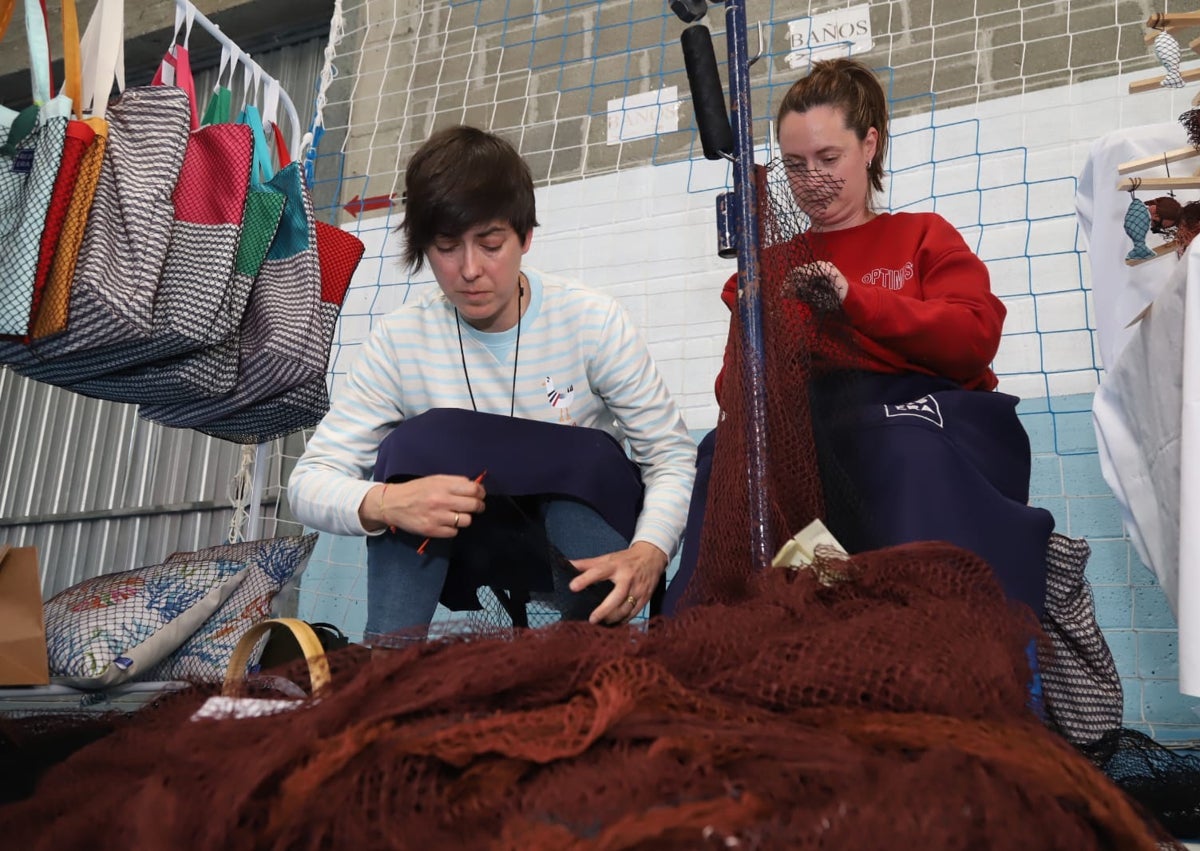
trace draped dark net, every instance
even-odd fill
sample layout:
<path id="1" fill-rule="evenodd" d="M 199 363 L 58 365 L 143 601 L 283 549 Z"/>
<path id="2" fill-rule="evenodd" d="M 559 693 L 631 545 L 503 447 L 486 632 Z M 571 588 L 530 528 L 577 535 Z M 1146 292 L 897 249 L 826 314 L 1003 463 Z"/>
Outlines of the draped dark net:
<path id="1" fill-rule="evenodd" d="M 984 562 L 950 545 L 930 543 L 869 552 L 813 570 L 758 569 L 751 557 L 746 463 L 747 411 L 740 323 L 734 316 L 720 402 L 722 410 L 700 565 L 682 614 L 641 631 L 562 623 L 535 630 L 444 639 L 375 657 L 356 647 L 333 654 L 334 686 L 322 699 L 283 714 L 248 720 L 191 721 L 204 692 L 179 694 L 137 715 L 42 774 L 34 795 L 0 810 L 6 840 L 13 848 L 368 849 L 434 848 L 583 849 L 1156 849 L 1169 838 L 1101 772 L 1030 712 L 1026 648 L 1039 631 L 1030 613 L 1009 605 Z M 808 400 L 813 363 L 836 357 L 836 297 L 818 270 L 795 275 L 806 258 L 785 175 L 772 168 L 759 170 L 768 448 L 765 483 L 775 547 L 825 510 Z"/>

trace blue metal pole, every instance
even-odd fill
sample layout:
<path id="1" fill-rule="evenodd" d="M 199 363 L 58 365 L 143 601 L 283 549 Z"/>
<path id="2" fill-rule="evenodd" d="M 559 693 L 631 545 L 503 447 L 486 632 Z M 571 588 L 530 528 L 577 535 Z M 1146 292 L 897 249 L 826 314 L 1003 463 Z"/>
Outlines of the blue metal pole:
<path id="1" fill-rule="evenodd" d="M 726 33 L 730 95 L 730 116 L 735 142 L 733 169 L 736 204 L 734 208 L 737 242 L 739 296 L 738 307 L 743 335 L 743 381 L 748 399 L 747 421 L 748 439 L 747 448 L 750 526 L 752 557 L 758 568 L 769 567 L 773 556 L 767 470 L 767 415 L 758 247 L 757 204 L 757 187 L 754 170 L 754 150 L 745 0 L 726 0 Z"/>

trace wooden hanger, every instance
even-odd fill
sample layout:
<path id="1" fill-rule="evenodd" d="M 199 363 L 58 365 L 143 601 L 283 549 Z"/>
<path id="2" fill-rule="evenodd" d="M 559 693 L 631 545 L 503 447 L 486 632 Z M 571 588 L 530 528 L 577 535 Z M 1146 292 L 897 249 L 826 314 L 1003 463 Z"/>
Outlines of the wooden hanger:
<path id="1" fill-rule="evenodd" d="M 1200 11 L 1196 12 L 1170 13 L 1155 13 L 1148 17 L 1146 27 L 1159 30 L 1175 28 L 1182 28 L 1200 26 Z"/>
<path id="2" fill-rule="evenodd" d="M 1127 178 L 1117 183 L 1117 189 L 1122 191 L 1141 190 L 1164 190 L 1169 191 L 1179 189 L 1200 189 L 1200 174 L 1175 178 L 1158 177 L 1136 178 Z"/>
<path id="3" fill-rule="evenodd" d="M 1200 27 L 1200 12 L 1187 12 L 1185 13 L 1156 13 L 1147 18 L 1146 25 L 1151 31 L 1144 35 L 1144 41 L 1147 45 L 1151 44 L 1164 32 L 1173 36 L 1181 30 L 1194 27 Z M 1149 91 L 1159 88 L 1166 74 L 1131 82 L 1128 89 L 1131 94 Z M 1200 69 L 1180 70 L 1180 75 L 1185 82 L 1200 80 Z M 1189 48 L 1195 52 L 1200 46 L 1200 36 L 1189 42 Z"/>
<path id="4" fill-rule="evenodd" d="M 1177 177 L 1140 177 L 1127 178 L 1118 182 L 1117 189 L 1121 191 L 1131 191 L 1140 189 L 1153 190 L 1200 189 L 1200 167 L 1194 173 Z M 1145 157 L 1123 163 L 1118 166 L 1118 175 L 1125 175 L 1152 168 L 1163 167 L 1195 157 L 1200 156 L 1200 148 L 1189 145 L 1158 154 Z"/>
<path id="5" fill-rule="evenodd" d="M 1118 174 L 1124 175 L 1136 171 L 1177 162 L 1193 157 L 1200 156 L 1200 150 L 1190 145 L 1185 147 L 1175 149 L 1164 153 L 1126 162 L 1119 165 Z"/>
<path id="6" fill-rule="evenodd" d="M 1134 94 L 1154 90 L 1159 88 L 1162 81 L 1166 78 L 1166 74 L 1144 79 L 1129 83 L 1129 93 Z M 1200 80 L 1200 68 L 1180 70 L 1180 75 L 1185 82 L 1192 82 Z"/>

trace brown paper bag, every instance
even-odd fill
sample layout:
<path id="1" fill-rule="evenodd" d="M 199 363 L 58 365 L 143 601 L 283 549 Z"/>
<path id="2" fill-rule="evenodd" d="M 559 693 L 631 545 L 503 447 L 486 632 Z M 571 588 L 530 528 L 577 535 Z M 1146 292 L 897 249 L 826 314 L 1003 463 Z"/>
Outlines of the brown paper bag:
<path id="1" fill-rule="evenodd" d="M 15 548 L 0 543 L 0 686 L 45 685 L 49 682 L 48 660 L 38 566 L 37 549 L 33 547 Z"/>

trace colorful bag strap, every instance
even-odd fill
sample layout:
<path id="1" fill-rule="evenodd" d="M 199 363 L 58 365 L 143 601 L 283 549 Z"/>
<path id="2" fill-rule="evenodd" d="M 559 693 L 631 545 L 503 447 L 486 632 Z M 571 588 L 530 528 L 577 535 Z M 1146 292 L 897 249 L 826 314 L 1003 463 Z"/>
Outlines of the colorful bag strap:
<path id="1" fill-rule="evenodd" d="M 194 80 L 191 69 L 189 52 L 190 34 L 194 22 L 195 10 L 191 4 L 176 4 L 175 26 L 172 42 L 159 65 L 151 85 L 173 85 L 183 89 L 188 96 L 190 107 L 190 125 L 193 132 L 201 126 Z M 184 34 L 182 44 L 178 40 L 182 28 Z"/>
<path id="2" fill-rule="evenodd" d="M 50 38 L 49 23 L 49 13 L 47 9 L 47 4 L 46 0 L 39 0 L 42 14 L 43 23 L 45 24 L 47 43 L 49 45 Z M 54 77 L 52 64 L 47 69 L 50 88 L 52 92 L 54 88 Z"/>
<path id="3" fill-rule="evenodd" d="M 253 161 L 250 184 L 252 188 L 265 191 L 265 185 L 275 176 L 271 158 L 271 150 L 266 138 L 261 118 L 257 106 L 250 104 L 242 109 L 237 123 L 251 127 L 253 142 Z"/>
<path id="4" fill-rule="evenodd" d="M 291 163 L 290 154 L 285 141 L 277 119 L 281 88 L 278 79 L 271 78 L 267 84 L 264 95 L 263 122 L 271 127 L 275 143 L 278 168 L 282 169 Z"/>
<path id="5" fill-rule="evenodd" d="M 231 118 L 232 98 L 232 92 L 227 87 L 221 86 L 210 95 L 204 114 L 201 119 L 201 125 L 206 126 L 217 124 L 229 123 Z"/>
<path id="6" fill-rule="evenodd" d="M 0 0 L 0 40 L 2 40 L 7 31 L 9 25 L 15 8 L 15 0 Z"/>
<path id="7" fill-rule="evenodd" d="M 80 52 L 80 40 L 76 7 L 74 0 L 63 0 L 62 13 L 63 30 L 62 35 L 64 58 L 64 79 L 62 94 L 71 99 L 75 117 L 82 120 L 82 70 Z"/>
<path id="8" fill-rule="evenodd" d="M 231 45 L 224 44 L 221 51 L 220 63 L 212 92 L 209 97 L 204 114 L 201 119 L 202 126 L 225 123 L 229 123 L 231 119 L 232 93 L 230 89 L 223 81 L 226 68 L 230 64 L 231 54 Z M 229 82 L 232 83 L 232 71 Z"/>
<path id="9" fill-rule="evenodd" d="M 277 123 L 272 124 L 280 168 L 286 167 L 292 162 L 289 150 L 282 132 Z"/>
<path id="10" fill-rule="evenodd" d="M 151 83 L 152 86 L 173 85 L 183 90 L 188 96 L 190 107 L 190 126 L 193 131 L 199 129 L 200 124 L 194 80 L 191 70 L 188 48 L 181 44 L 173 44 L 163 58 Z M 173 83 L 167 82 L 164 68 L 173 69 Z"/>
<path id="11" fill-rule="evenodd" d="M 276 146 L 276 152 L 278 160 L 278 167 L 282 169 L 291 163 L 290 151 L 278 123 L 278 111 L 280 100 L 281 85 L 277 79 L 271 78 L 268 83 L 265 91 L 263 115 L 264 122 L 271 126 Z"/>
<path id="12" fill-rule="evenodd" d="M 40 106 L 49 102 L 52 96 L 52 88 L 50 74 L 50 59 L 46 20 L 39 0 L 25 0 L 24 8 L 26 33 L 30 57 L 30 68 L 33 85 L 33 102 Z"/>

